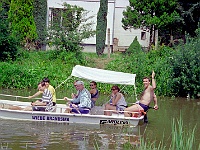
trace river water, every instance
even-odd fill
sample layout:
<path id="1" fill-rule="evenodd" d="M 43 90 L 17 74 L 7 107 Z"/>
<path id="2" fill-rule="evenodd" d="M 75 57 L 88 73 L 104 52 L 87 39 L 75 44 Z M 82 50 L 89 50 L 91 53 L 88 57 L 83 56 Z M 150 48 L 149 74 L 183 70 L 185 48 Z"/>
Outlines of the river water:
<path id="1" fill-rule="evenodd" d="M 195 138 L 195 143 L 197 148 L 200 142 L 200 116 L 199 118 L 200 110 L 200 100 L 195 100 L 183 98 L 161 98 L 161 96 L 158 100 L 159 108 L 157 111 L 150 109 L 148 113 L 148 117 L 149 123 L 141 125 L 137 127 L 127 127 L 107 125 L 99 126 L 101 125 L 79 124 L 53 123 L 45 122 L 18 121 L 14 120 L 6 120 L 0 119 L 0 149 L 19 150 L 23 149 L 34 150 L 44 149 L 51 150 L 61 149 L 66 150 L 78 149 L 83 150 L 104 149 L 116 150 L 117 149 L 125 149 L 124 146 L 125 143 L 129 142 L 133 145 L 139 145 L 140 140 L 141 138 L 145 139 L 145 142 L 156 142 L 158 145 L 162 140 L 167 147 L 171 143 L 172 119 L 179 120 L 181 116 L 183 123 L 183 127 L 185 132 L 189 132 L 196 127 Z M 10 93 L 7 91 L 1 91 L 8 94 Z M 4 99 L 1 96 L 0 99 Z"/>

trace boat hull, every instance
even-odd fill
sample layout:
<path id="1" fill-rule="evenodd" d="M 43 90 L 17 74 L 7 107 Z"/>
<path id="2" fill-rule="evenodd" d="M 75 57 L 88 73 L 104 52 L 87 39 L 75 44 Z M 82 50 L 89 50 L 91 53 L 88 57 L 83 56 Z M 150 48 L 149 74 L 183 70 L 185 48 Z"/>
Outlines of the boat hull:
<path id="1" fill-rule="evenodd" d="M 64 113 L 64 111 L 66 107 L 66 105 L 58 104 L 57 108 L 56 108 L 55 112 L 51 112 L 31 111 L 15 110 L 0 108 L 0 118 L 7 119 L 23 120 L 32 121 L 46 121 L 53 122 L 72 123 L 92 124 L 105 124 L 122 125 L 126 125 L 137 126 L 140 120 L 143 120 L 144 116 L 138 117 L 140 118 L 130 117 L 124 117 L 123 115 L 115 116 L 96 115 L 86 114 L 78 114 Z M 19 105 L 22 105 L 23 102 L 19 102 L 22 103 Z"/>

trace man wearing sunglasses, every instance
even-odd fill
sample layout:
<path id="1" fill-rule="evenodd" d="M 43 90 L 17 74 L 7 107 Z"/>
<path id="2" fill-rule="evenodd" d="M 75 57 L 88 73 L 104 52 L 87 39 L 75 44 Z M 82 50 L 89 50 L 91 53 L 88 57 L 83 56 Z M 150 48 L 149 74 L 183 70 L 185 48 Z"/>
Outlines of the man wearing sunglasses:
<path id="1" fill-rule="evenodd" d="M 79 92 L 79 95 L 73 99 L 72 100 L 68 98 L 66 97 L 65 96 L 65 100 L 69 100 L 69 101 L 71 100 L 72 104 L 70 104 L 70 107 L 66 109 L 66 111 L 64 112 L 71 113 L 76 113 L 87 114 L 91 111 L 89 111 L 91 108 L 91 95 L 89 91 L 84 87 L 84 85 L 83 81 L 77 81 L 76 84 L 76 88 Z M 75 103 L 80 103 L 77 105 L 73 103 Z"/>

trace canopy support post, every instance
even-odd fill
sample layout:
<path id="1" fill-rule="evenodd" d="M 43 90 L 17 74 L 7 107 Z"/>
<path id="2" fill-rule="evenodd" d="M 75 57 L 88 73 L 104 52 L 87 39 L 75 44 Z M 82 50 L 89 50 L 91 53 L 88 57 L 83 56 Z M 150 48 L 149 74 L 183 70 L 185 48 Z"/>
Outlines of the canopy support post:
<path id="1" fill-rule="evenodd" d="M 136 104 L 138 101 L 136 90 L 136 87 L 134 83 L 134 91 L 136 99 Z"/>
<path id="2" fill-rule="evenodd" d="M 68 78 L 58 85 L 55 89 L 57 89 L 59 87 L 72 77 L 71 74 Z"/>

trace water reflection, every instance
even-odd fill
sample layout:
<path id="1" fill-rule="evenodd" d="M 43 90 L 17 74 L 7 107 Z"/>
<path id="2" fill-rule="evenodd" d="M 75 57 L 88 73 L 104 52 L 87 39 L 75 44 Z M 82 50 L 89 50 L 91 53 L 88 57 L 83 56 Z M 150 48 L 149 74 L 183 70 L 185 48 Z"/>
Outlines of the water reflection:
<path id="1" fill-rule="evenodd" d="M 1 149 L 6 148 L 18 150 L 16 149 L 47 149 L 51 150 L 60 149 L 77 149 L 84 150 L 82 149 L 93 150 L 96 146 L 100 149 L 121 149 L 124 143 L 129 142 L 135 145 L 139 144 L 140 137 L 140 133 L 144 131 L 144 129 L 139 127 L 135 128 L 125 127 L 121 126 L 105 125 L 96 125 L 72 124 L 61 123 L 39 122 L 31 122 L 8 120 L 0 120 L 1 132 L 0 138 L 0 142 L 2 146 Z"/>
<path id="2" fill-rule="evenodd" d="M 196 100 L 184 98 L 170 98 L 162 97 L 158 98 L 159 110 L 157 111 L 151 109 L 148 113 L 148 118 L 149 122 L 147 126 L 141 126 L 136 128 L 132 128 L 113 126 L 88 125 L 80 124 L 62 124 L 39 122 L 24 122 L 9 120 L 0 120 L 0 136 L 1 150 L 4 147 L 8 147 L 15 150 L 28 149 L 46 149 L 50 150 L 61 149 L 82 149 L 93 150 L 96 146 L 100 149 L 122 149 L 124 143 L 129 142 L 134 145 L 138 145 L 141 136 L 145 138 L 147 143 L 152 143 L 156 141 L 158 146 L 162 140 L 164 144 L 169 146 L 171 141 L 172 121 L 174 119 L 179 119 L 181 115 L 183 121 L 185 132 L 189 132 L 191 130 L 196 126 L 195 139 L 195 144 L 198 146 L 200 142 L 200 123 L 199 125 L 200 119 L 199 115 L 200 113 L 200 99 Z M 20 91 L 2 90 L 1 93 L 16 95 L 27 96 L 32 94 L 37 90 L 31 90 L 31 94 L 26 91 L 22 90 Z M 59 94 L 59 98 L 63 97 L 66 95 L 70 95 L 71 91 L 67 94 L 62 92 L 63 96 Z M 100 98 L 105 99 L 108 97 L 104 96 L 102 94 Z M 0 99 L 4 99 L 4 97 L 0 97 Z"/>

